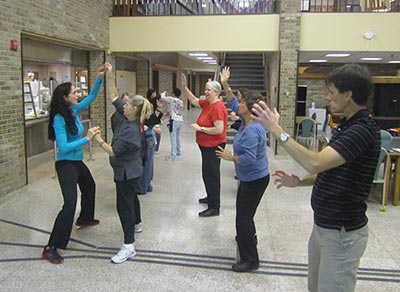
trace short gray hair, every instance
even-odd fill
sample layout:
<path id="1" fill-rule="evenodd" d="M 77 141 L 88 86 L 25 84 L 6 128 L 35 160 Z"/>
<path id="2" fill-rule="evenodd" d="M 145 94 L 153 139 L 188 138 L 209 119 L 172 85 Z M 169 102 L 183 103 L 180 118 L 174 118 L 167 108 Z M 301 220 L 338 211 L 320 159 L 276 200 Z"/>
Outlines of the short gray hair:
<path id="1" fill-rule="evenodd" d="M 222 88 L 219 82 L 217 81 L 210 81 L 206 83 L 206 87 L 207 86 L 219 94 L 218 95 L 221 93 L 222 89 Z"/>

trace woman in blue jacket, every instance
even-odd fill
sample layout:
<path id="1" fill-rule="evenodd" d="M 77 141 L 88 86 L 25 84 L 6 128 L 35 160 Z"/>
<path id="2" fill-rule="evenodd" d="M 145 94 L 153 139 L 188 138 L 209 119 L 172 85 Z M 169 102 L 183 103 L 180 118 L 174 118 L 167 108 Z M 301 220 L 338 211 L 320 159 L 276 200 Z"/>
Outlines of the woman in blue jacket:
<path id="1" fill-rule="evenodd" d="M 161 123 L 161 119 L 163 115 L 161 111 L 157 109 L 157 92 L 153 89 L 148 89 L 146 98 L 152 106 L 152 112 L 150 117 L 146 118 L 144 122 L 144 131 L 146 150 L 145 148 L 146 154 L 144 161 L 144 166 L 142 175 L 139 179 L 138 184 L 138 194 L 143 195 L 154 190 L 151 182 L 153 178 L 154 170 L 154 160 L 155 144 L 155 140 L 153 134 L 153 130 L 154 126 Z"/>
<path id="2" fill-rule="evenodd" d="M 64 260 L 59 254 L 57 249 L 66 249 L 69 241 L 73 223 L 77 200 L 77 183 L 81 191 L 81 211 L 76 223 L 77 226 L 94 226 L 99 224 L 99 220 L 94 219 L 95 199 L 95 182 L 89 170 L 83 161 L 83 146 L 87 144 L 99 131 L 99 127 L 94 127 L 89 129 L 86 136 L 82 136 L 84 128 L 80 119 L 79 113 L 86 109 L 96 98 L 101 87 L 106 68 L 103 64 L 98 70 L 98 76 L 91 91 L 87 97 L 78 103 L 80 95 L 75 87 L 70 81 L 59 85 L 54 89 L 50 107 L 50 113 L 48 129 L 48 138 L 57 142 L 58 148 L 57 156 L 55 165 L 64 201 L 64 204 L 55 221 L 49 240 L 42 253 L 43 258 L 54 264 L 62 264 Z"/>
<path id="3" fill-rule="evenodd" d="M 236 239 L 238 246 L 240 258 L 238 262 L 232 265 L 232 270 L 236 272 L 247 272 L 259 268 L 259 258 L 257 248 L 257 239 L 255 225 L 253 220 L 256 210 L 267 187 L 270 179 L 266 147 L 267 141 L 265 129 L 262 125 L 250 117 L 252 106 L 259 101 L 265 99 L 259 94 L 248 91 L 242 95 L 239 106 L 239 113 L 243 121 L 233 141 L 233 154 L 228 150 L 220 147 L 216 152 L 218 157 L 225 160 L 234 161 L 236 174 L 240 182 L 237 193 L 236 206 Z"/>

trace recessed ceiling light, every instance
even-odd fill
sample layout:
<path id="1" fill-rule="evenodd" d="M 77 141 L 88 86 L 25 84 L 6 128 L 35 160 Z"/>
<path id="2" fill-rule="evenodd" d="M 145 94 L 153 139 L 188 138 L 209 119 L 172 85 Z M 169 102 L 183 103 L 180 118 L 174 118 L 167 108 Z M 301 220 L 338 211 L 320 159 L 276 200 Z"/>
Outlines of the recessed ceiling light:
<path id="1" fill-rule="evenodd" d="M 347 53 L 333 53 L 331 54 L 327 54 L 326 57 L 347 57 L 351 55 Z"/>
<path id="2" fill-rule="evenodd" d="M 190 56 L 208 56 L 208 54 L 206 53 L 189 53 Z"/>
<path id="3" fill-rule="evenodd" d="M 391 60 L 393 61 L 389 61 L 388 63 L 400 63 L 400 60 Z"/>
<path id="4" fill-rule="evenodd" d="M 362 58 L 359 60 L 368 61 L 379 61 L 383 59 L 379 57 L 364 57 L 366 58 Z"/>
<path id="5" fill-rule="evenodd" d="M 213 58 L 208 56 L 206 57 L 197 57 L 197 59 L 202 60 L 212 60 Z"/>
<path id="6" fill-rule="evenodd" d="M 316 59 L 314 60 L 309 60 L 310 63 L 320 63 L 327 62 L 327 60 L 321 59 L 320 60 Z"/>

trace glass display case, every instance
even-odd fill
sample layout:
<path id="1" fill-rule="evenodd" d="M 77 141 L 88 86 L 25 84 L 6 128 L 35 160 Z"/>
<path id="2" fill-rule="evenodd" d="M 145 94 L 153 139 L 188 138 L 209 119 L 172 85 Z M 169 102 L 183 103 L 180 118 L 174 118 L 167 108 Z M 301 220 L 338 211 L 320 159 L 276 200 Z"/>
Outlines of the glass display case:
<path id="1" fill-rule="evenodd" d="M 51 93 L 54 86 L 53 81 L 25 81 L 23 89 L 24 91 L 24 108 L 25 118 L 26 120 L 44 117 L 48 116 L 51 98 Z"/>

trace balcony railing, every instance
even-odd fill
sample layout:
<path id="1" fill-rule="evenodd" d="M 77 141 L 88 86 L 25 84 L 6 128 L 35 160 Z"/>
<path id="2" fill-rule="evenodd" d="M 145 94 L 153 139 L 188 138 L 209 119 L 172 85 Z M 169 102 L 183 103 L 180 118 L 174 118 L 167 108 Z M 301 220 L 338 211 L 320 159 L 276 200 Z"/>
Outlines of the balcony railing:
<path id="1" fill-rule="evenodd" d="M 114 0 L 113 16 L 160 16 L 183 15 L 198 15 L 249 14 L 262 14 L 277 13 L 277 9 L 279 0 L 197 0 Z"/>
<path id="2" fill-rule="evenodd" d="M 227 14 L 231 15 L 240 14 L 260 14 L 279 13 L 280 0 L 114 0 L 113 16 L 159 16 L 182 15 L 220 15 Z M 301 12 L 313 12 L 317 13 L 344 12 L 400 12 L 400 0 L 301 0 Z"/>
<path id="3" fill-rule="evenodd" d="M 328 12 L 393 12 L 400 12 L 400 0 L 301 0 L 301 8 L 303 12 L 315 12 L 319 13 Z"/>

